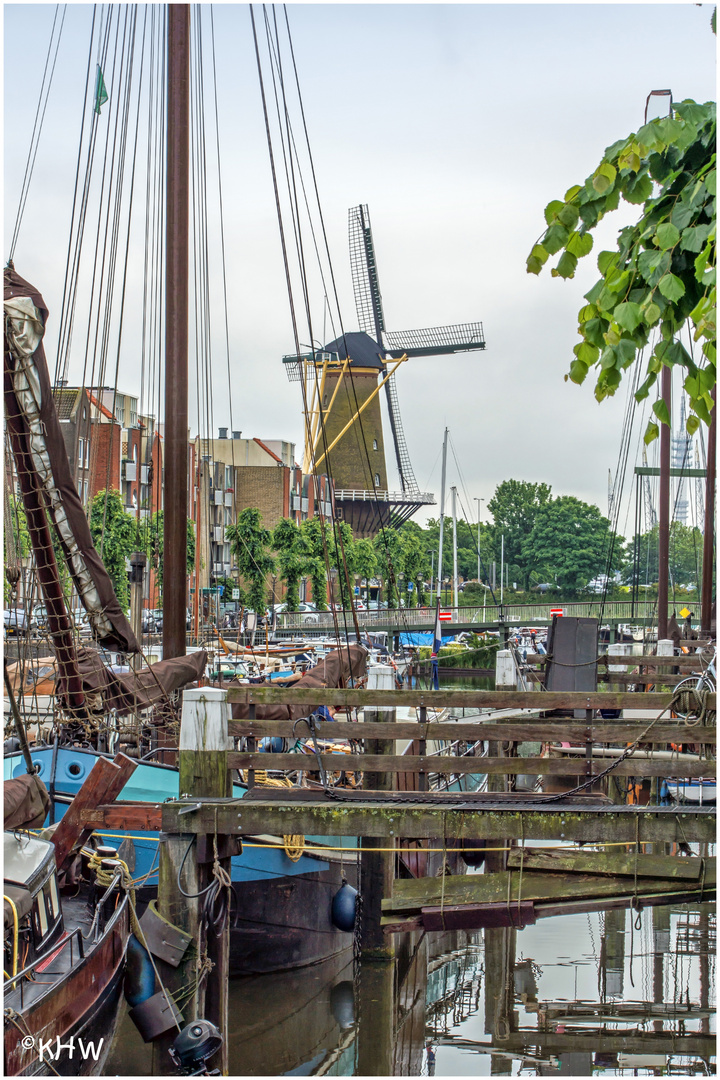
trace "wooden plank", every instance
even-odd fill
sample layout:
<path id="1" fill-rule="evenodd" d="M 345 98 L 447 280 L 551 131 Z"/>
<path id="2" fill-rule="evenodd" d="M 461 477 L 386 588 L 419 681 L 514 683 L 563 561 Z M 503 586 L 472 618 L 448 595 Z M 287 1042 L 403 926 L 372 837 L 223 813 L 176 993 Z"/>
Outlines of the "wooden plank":
<path id="1" fill-rule="evenodd" d="M 557 849 L 541 851 L 526 848 L 512 850 L 508 856 L 507 865 L 509 869 L 552 871 L 567 873 L 589 873 L 602 875 L 662 878 L 697 881 L 710 865 L 715 874 L 715 858 L 700 859 L 691 857 L 638 854 L 628 854 L 619 851 L 591 852 L 563 849 Z"/>
<path id="2" fill-rule="evenodd" d="M 536 922 L 533 901 L 522 900 L 509 906 L 506 902 L 494 904 L 468 904 L 423 907 L 421 912 L 422 924 L 426 931 L 470 930 L 484 928 L 513 927 L 521 929 Z M 388 932 L 387 925 L 383 929 Z"/>
<path id="3" fill-rule="evenodd" d="M 382 902 L 383 914 L 416 913 L 429 906 L 469 904 L 503 904 L 521 901 L 557 901 L 630 895 L 646 891 L 656 894 L 677 891 L 679 882 L 671 879 L 637 878 L 637 885 L 633 877 L 614 877 L 591 874 L 577 874 L 567 877 L 563 874 L 532 871 L 521 874 L 517 870 L 446 878 L 443 886 L 442 879 L 429 878 L 415 879 L 396 879 L 393 885 L 393 895 Z M 704 882 L 708 889 L 715 886 L 714 867 L 712 872 L 706 872 Z M 694 891 L 689 883 L 683 882 L 683 891 Z M 702 882 L 698 879 L 696 891 L 700 892 Z"/>
<path id="4" fill-rule="evenodd" d="M 310 836 L 364 836 L 436 839 L 445 834 L 448 847 L 460 847 L 463 839 L 518 839 L 547 841 L 557 839 L 599 843 L 609 840 L 625 842 L 715 842 L 716 818 L 715 810 L 655 807 L 618 806 L 578 799 L 529 806 L 521 800 L 509 798 L 507 808 L 484 802 L 470 809 L 462 798 L 444 800 L 434 806 L 405 799 L 343 801 L 342 791 L 334 798 L 318 797 L 316 802 L 295 801 L 289 788 L 283 800 L 173 801 L 162 804 L 163 832 L 207 833 L 253 835 L 269 833 L 274 835 L 303 834 Z M 188 808 L 198 805 L 198 809 L 188 813 Z"/>
<path id="5" fill-rule="evenodd" d="M 702 660 L 699 656 L 693 655 L 672 656 L 668 657 L 652 654 L 618 655 L 600 654 L 597 659 L 598 665 L 638 666 L 667 667 L 679 666 L 687 669 L 689 673 L 701 671 L 707 667 L 707 660 Z M 536 665 L 544 663 L 549 659 L 546 655 L 528 653 L 526 663 Z"/>
<path id="6" fill-rule="evenodd" d="M 84 826 L 111 831 L 160 831 L 162 827 L 162 804 L 122 802 L 117 802 L 111 805 L 103 804 L 93 809 L 86 809 L 81 812 L 81 820 Z"/>
<path id="7" fill-rule="evenodd" d="M 441 709 L 452 706 L 471 708 L 526 708 L 547 711 L 561 708 L 574 709 L 626 708 L 660 710 L 669 706 L 671 695 L 658 693 L 646 694 L 623 692 L 581 693 L 575 692 L 447 690 L 429 691 L 410 689 L 399 690 L 317 689 L 282 688 L 273 686 L 253 685 L 227 688 L 227 696 L 230 703 L 305 705 L 315 707 L 322 704 L 338 707 L 388 706 L 392 707 L 425 705 L 429 708 Z M 715 709 L 715 694 L 708 697 L 708 707 Z"/>
<path id="8" fill-rule="evenodd" d="M 650 721 L 647 717 L 635 720 L 593 721 L 590 726 L 567 718 L 545 719 L 519 722 L 513 719 L 487 721 L 480 717 L 475 721 L 465 719 L 454 722 L 439 721 L 421 725 L 416 721 L 400 721 L 393 723 L 390 734 L 386 725 L 365 722 L 331 721 L 323 723 L 320 732 L 321 739 L 359 741 L 364 739 L 391 740 L 417 739 L 423 735 L 428 739 L 453 741 L 457 740 L 547 741 L 586 742 L 588 730 L 593 742 L 632 742 Z M 261 738 L 267 736 L 290 738 L 304 738 L 304 729 L 291 721 L 275 720 L 242 720 L 229 722 L 230 736 Z M 715 746 L 717 738 L 717 727 L 704 725 L 690 728 L 678 722 L 664 724 L 659 722 L 652 729 L 652 743 L 691 742 Z"/>
<path id="9" fill-rule="evenodd" d="M 71 803 L 52 836 L 57 867 L 61 869 L 76 846 L 85 842 L 94 829 L 83 823 L 82 817 L 83 811 L 95 809 L 101 802 L 113 801 L 124 787 L 137 767 L 138 762 L 119 752 L 112 761 L 104 757 L 97 759 L 87 778 Z"/>
<path id="10" fill-rule="evenodd" d="M 320 758 L 323 768 L 329 772 L 345 771 L 354 772 L 390 772 L 499 775 L 589 775 L 586 761 L 547 757 L 484 757 L 437 755 L 433 756 L 321 753 Z M 717 768 L 713 760 L 675 761 L 630 757 L 613 767 L 613 774 L 620 776 L 668 776 L 672 767 L 672 775 L 682 778 L 713 777 Z M 318 760 L 314 754 L 271 754 L 241 752 L 228 754 L 228 767 L 241 770 L 270 768 L 281 771 L 318 771 Z M 613 762 L 612 757 L 592 760 L 592 775 L 596 775 L 608 768 Z"/>

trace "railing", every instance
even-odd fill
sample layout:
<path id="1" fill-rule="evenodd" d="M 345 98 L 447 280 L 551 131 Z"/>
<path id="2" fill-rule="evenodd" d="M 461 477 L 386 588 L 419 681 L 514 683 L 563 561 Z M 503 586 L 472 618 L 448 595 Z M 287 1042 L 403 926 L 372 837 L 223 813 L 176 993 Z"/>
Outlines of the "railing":
<path id="1" fill-rule="evenodd" d="M 562 609 L 565 616 L 602 618 L 604 620 L 621 620 L 631 624 L 637 620 L 656 618 L 656 604 L 652 601 L 629 602 L 625 601 L 602 602 L 600 597 L 592 600 L 568 603 L 555 603 L 551 601 L 533 605 L 510 605 L 480 604 L 459 607 L 443 606 L 442 611 L 450 613 L 451 618 L 445 625 L 487 624 L 501 621 L 513 625 L 542 625 L 551 622 L 551 608 Z M 427 606 L 374 610 L 357 611 L 358 625 L 369 628 L 378 624 L 389 624 L 401 630 L 421 627 L 430 630 L 434 625 L 434 609 Z M 307 628 L 309 615 L 305 613 L 285 613 L 278 617 L 278 629 Z M 313 626 L 330 629 L 334 627 L 333 613 L 320 611 L 312 622 Z"/>
<path id="2" fill-rule="evenodd" d="M 230 721 L 229 735 L 250 739 L 248 750 L 228 753 L 228 767 L 244 770 L 265 769 L 298 771 L 297 753 L 256 753 L 255 742 L 262 737 L 307 738 L 312 746 L 312 730 L 308 721 L 258 720 L 254 715 L 257 704 L 325 705 L 371 709 L 401 705 L 417 706 L 418 721 L 384 721 L 379 718 L 361 722 L 335 720 L 321 723 L 315 733 L 323 739 L 370 740 L 378 744 L 390 744 L 400 740 L 421 740 L 423 752 L 418 755 L 395 755 L 385 752 L 339 754 L 318 752 L 304 759 L 304 770 L 387 772 L 516 775 L 582 775 L 590 780 L 611 767 L 616 776 L 675 777 L 714 777 L 715 761 L 688 755 L 675 755 L 672 761 L 654 756 L 651 748 L 628 756 L 625 746 L 641 737 L 644 745 L 691 743 L 712 746 L 716 743 L 715 723 L 688 726 L 682 722 L 662 722 L 662 713 L 670 707 L 670 693 L 613 693 L 481 691 L 404 691 L 340 689 L 313 690 L 254 686 L 228 689 L 227 701 L 249 705 L 249 719 Z M 585 719 L 479 716 L 473 721 L 428 721 L 428 710 L 457 707 L 550 711 L 575 708 L 585 713 Z M 577 742 L 585 748 L 584 760 L 576 762 L 550 757 L 496 756 L 501 744 L 528 742 Z M 425 741 L 460 740 L 497 742 L 495 757 L 426 754 Z M 654 710 L 658 719 L 597 720 L 596 709 Z M 593 757 L 595 743 L 618 743 L 617 764 Z M 715 709 L 715 694 L 707 696 L 708 709 Z"/>
<path id="3" fill-rule="evenodd" d="M 392 492 L 375 489 L 336 489 L 334 495 L 336 500 L 343 500 L 394 503 L 416 503 L 424 505 L 435 505 L 435 499 L 433 494 L 410 490 L 406 492 Z"/>

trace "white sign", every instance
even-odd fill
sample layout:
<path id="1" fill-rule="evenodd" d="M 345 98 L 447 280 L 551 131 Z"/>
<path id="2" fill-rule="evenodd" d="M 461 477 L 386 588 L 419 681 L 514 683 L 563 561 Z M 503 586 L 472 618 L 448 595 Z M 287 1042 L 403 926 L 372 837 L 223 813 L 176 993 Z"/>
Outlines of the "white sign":
<path id="1" fill-rule="evenodd" d="M 240 589 L 238 588 L 233 588 L 232 593 L 232 600 L 236 601 L 240 599 Z"/>

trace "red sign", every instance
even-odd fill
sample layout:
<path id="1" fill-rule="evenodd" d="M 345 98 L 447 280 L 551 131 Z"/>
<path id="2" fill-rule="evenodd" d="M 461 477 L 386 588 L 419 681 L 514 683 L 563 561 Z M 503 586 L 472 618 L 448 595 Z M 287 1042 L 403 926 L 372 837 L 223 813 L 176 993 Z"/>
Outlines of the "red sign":
<path id="1" fill-rule="evenodd" d="M 550 616 L 564 616 L 564 608 L 550 608 Z"/>
<path id="2" fill-rule="evenodd" d="M 452 612 L 448 611 L 447 612 L 441 611 L 439 613 L 439 618 L 441 622 L 448 622 L 452 620 Z"/>

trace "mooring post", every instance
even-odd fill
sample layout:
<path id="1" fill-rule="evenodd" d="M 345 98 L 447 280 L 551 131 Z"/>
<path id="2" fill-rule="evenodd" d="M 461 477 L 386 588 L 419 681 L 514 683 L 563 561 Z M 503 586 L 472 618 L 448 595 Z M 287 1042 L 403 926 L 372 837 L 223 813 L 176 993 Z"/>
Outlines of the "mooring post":
<path id="1" fill-rule="evenodd" d="M 385 838 L 361 837 L 362 949 L 363 958 L 374 959 L 392 959 L 394 955 L 393 936 L 385 935 L 381 927 L 381 900 L 391 896 L 395 855 L 391 850 L 380 852 L 373 850 L 382 847 L 389 849 L 393 847 L 395 837 L 391 816 L 389 834 Z M 394 690 L 394 671 L 389 665 L 377 665 L 368 671 L 368 690 Z M 363 788 L 378 791 L 392 791 L 395 787 L 394 773 L 364 772 Z M 385 706 L 364 709 L 365 722 L 377 722 L 393 723 L 395 719 L 395 709 Z M 392 755 L 394 751 L 394 744 L 381 742 L 377 740 L 366 740 L 366 753 Z"/>
<path id="2" fill-rule="evenodd" d="M 395 962 L 368 962 L 364 953 L 358 977 L 358 1012 L 361 1019 L 358 1031 L 357 1076 L 395 1076 L 394 1063 L 396 1002 L 395 991 Z M 379 958 L 371 957 L 372 961 Z"/>
<path id="3" fill-rule="evenodd" d="M 225 1036 L 222 1049 L 212 1062 L 227 1074 L 228 988 L 229 964 L 229 922 L 227 918 L 218 936 L 208 937 L 202 918 L 203 892 L 212 881 L 217 856 L 217 866 L 230 875 L 230 857 L 224 855 L 223 837 L 161 834 L 159 873 L 158 908 L 160 916 L 191 936 L 194 942 L 177 968 L 158 961 L 163 981 L 172 995 L 190 986 L 190 993 L 180 1001 L 185 1024 L 202 1017 L 214 1023 Z M 196 798 L 223 798 L 232 793 L 227 760 L 230 707 L 224 690 L 206 687 L 184 692 L 179 747 L 179 788 L 181 796 Z M 172 1063 L 166 1051 L 176 1032 L 155 1042 L 155 1071 L 164 1074 L 172 1072 Z M 220 894 L 227 887 L 220 885 Z"/>
<path id="4" fill-rule="evenodd" d="M 517 673 L 511 650 L 505 649 L 500 649 L 496 654 L 496 662 L 495 685 L 495 690 L 517 690 Z"/>
<path id="5" fill-rule="evenodd" d="M 500 1042 L 517 1027 L 514 1009 L 514 976 L 516 952 L 516 929 L 511 927 L 484 928 L 485 1031 L 492 1036 L 493 1042 Z M 503 1055 L 492 1054 L 490 1075 L 510 1075 L 512 1071 L 512 1059 Z"/>

